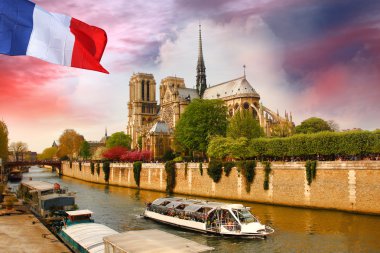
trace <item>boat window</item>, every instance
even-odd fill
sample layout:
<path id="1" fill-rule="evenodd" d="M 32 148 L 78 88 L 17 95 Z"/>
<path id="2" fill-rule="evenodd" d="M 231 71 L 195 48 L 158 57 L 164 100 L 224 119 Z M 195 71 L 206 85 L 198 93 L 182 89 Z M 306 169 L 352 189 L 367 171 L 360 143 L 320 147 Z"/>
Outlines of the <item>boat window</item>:
<path id="1" fill-rule="evenodd" d="M 244 209 L 233 209 L 233 211 L 234 215 L 238 218 L 240 222 L 245 223 L 259 222 L 258 221 L 249 211 L 250 210 Z"/>
<path id="2" fill-rule="evenodd" d="M 185 204 L 182 204 L 176 207 L 176 209 L 180 210 L 184 210 L 186 206 L 189 206 Z"/>
<path id="3" fill-rule="evenodd" d="M 166 205 L 166 207 L 171 208 L 175 208 L 183 203 L 175 201 L 174 201 L 170 202 Z"/>
<path id="4" fill-rule="evenodd" d="M 171 202 L 169 201 L 164 201 L 164 202 L 159 205 L 161 206 L 165 206 Z"/>
<path id="5" fill-rule="evenodd" d="M 184 209 L 184 211 L 191 212 L 202 212 L 203 214 L 203 209 L 201 205 L 188 205 L 190 206 L 186 206 Z"/>

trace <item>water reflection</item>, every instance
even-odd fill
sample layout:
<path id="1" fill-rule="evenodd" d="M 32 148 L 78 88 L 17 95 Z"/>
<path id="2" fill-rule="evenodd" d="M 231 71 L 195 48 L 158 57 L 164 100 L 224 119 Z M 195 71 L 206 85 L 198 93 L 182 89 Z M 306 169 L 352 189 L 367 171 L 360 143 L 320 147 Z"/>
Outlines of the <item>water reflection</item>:
<path id="1" fill-rule="evenodd" d="M 380 252 L 380 217 L 376 216 L 350 214 L 342 212 L 322 210 L 314 210 L 247 203 L 242 204 L 251 207 L 253 213 L 259 218 L 261 222 L 276 228 L 276 232 L 265 240 L 258 240 L 220 237 L 200 234 L 174 228 L 139 217 L 144 209 L 145 203 L 166 195 L 165 193 L 140 190 L 89 183 L 66 177 L 59 178 L 48 170 L 34 167 L 29 172 L 24 174 L 24 180 L 28 180 L 30 176 L 35 180 L 40 180 L 59 183 L 77 193 L 77 203 L 81 209 L 88 208 L 95 212 L 94 217 L 97 222 L 102 223 L 120 232 L 130 230 L 157 228 L 216 248 L 216 252 Z"/>

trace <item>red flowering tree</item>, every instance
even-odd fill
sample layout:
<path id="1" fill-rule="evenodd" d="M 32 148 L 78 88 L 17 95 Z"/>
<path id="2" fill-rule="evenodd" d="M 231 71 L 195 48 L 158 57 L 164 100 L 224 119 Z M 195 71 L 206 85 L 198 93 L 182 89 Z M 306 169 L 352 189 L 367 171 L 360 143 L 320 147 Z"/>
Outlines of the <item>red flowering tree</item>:
<path id="1" fill-rule="evenodd" d="M 110 148 L 103 152 L 102 156 L 107 159 L 112 160 L 122 160 L 122 157 L 128 153 L 128 149 L 126 147 L 116 146 L 111 148 Z"/>
<path id="2" fill-rule="evenodd" d="M 149 151 L 129 151 L 125 153 L 127 154 L 122 155 L 121 158 L 122 161 L 130 162 L 141 161 L 150 161 L 152 156 L 151 152 Z"/>

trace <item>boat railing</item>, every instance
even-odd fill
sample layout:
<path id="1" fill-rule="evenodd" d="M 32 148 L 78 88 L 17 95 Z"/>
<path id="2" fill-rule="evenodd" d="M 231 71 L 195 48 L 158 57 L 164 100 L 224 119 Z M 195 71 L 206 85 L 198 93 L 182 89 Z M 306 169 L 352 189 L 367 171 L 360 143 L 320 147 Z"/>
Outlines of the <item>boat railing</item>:
<path id="1" fill-rule="evenodd" d="M 241 230 L 241 226 L 238 223 L 234 222 L 222 222 L 221 225 L 222 226 L 226 229 L 230 231 L 239 231 Z"/>

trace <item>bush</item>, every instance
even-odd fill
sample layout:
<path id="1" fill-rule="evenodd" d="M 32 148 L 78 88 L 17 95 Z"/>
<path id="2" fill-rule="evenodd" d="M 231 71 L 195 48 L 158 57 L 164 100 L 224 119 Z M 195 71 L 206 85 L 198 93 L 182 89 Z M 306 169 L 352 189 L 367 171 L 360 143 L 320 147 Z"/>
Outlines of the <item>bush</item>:
<path id="1" fill-rule="evenodd" d="M 185 162 L 185 178 L 187 178 L 188 170 L 188 164 L 189 163 Z"/>
<path id="2" fill-rule="evenodd" d="M 171 150 L 169 150 L 165 152 L 162 158 L 163 161 L 170 161 L 174 159 L 175 157 L 175 155 L 173 151 Z"/>
<path id="3" fill-rule="evenodd" d="M 100 173 L 100 165 L 98 162 L 96 165 L 96 170 L 98 176 Z"/>
<path id="4" fill-rule="evenodd" d="M 183 162 L 183 159 L 180 155 L 179 157 L 175 157 L 173 160 L 173 161 L 178 162 Z"/>
<path id="5" fill-rule="evenodd" d="M 103 166 L 104 178 L 105 182 L 109 182 L 110 167 L 110 163 L 108 162 L 103 162 Z"/>
<path id="6" fill-rule="evenodd" d="M 139 186 L 140 188 L 140 175 L 142 166 L 142 162 L 140 161 L 138 161 L 133 163 L 133 170 L 135 182 L 138 188 Z"/>
<path id="7" fill-rule="evenodd" d="M 212 178 L 215 183 L 218 183 L 220 180 L 221 179 L 223 170 L 222 169 L 222 162 L 218 160 L 211 160 L 210 162 L 207 170 L 207 174 Z"/>
<path id="8" fill-rule="evenodd" d="M 235 140 L 230 138 L 218 137 L 211 138 L 207 153 L 210 157 L 217 159 L 223 159 L 227 157 L 244 160 L 247 158 L 251 158 L 255 157 L 260 160 L 267 159 L 282 159 L 298 157 L 303 160 L 317 159 L 328 160 L 334 160 L 339 157 L 354 158 L 360 159 L 362 157 L 380 153 L 380 133 L 376 131 L 351 131 L 347 132 L 322 132 L 311 134 L 300 134 L 289 137 L 281 138 L 259 138 L 248 141 L 243 139 Z"/>
<path id="9" fill-rule="evenodd" d="M 167 193 L 169 194 L 173 193 L 176 183 L 176 173 L 175 166 L 176 162 L 174 161 L 168 161 L 165 163 L 166 179 L 167 184 L 166 189 Z"/>
<path id="10" fill-rule="evenodd" d="M 245 182 L 246 190 L 249 194 L 251 188 L 251 184 L 253 183 L 255 175 L 256 161 L 250 160 L 246 160 L 248 161 L 242 161 L 238 163 L 238 165 L 240 168 L 245 179 Z"/>
<path id="11" fill-rule="evenodd" d="M 229 176 L 232 169 L 232 168 L 236 166 L 237 165 L 233 162 L 225 162 L 224 164 L 223 162 L 224 172 L 226 177 L 228 177 Z"/>
<path id="12" fill-rule="evenodd" d="M 312 182 L 316 177 L 316 169 L 317 163 L 316 161 L 312 161 L 308 160 L 305 164 L 306 174 L 306 178 L 309 186 Z"/>
<path id="13" fill-rule="evenodd" d="M 264 167 L 264 171 L 265 173 L 263 186 L 264 190 L 268 190 L 269 188 L 269 176 L 271 172 L 271 163 L 269 161 L 266 161 L 262 162 L 262 163 Z"/>
<path id="14" fill-rule="evenodd" d="M 94 175 L 95 167 L 93 162 L 90 162 L 90 164 L 91 174 Z"/>

